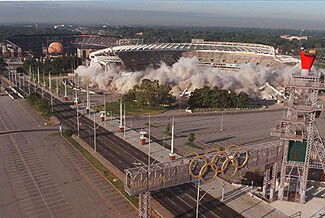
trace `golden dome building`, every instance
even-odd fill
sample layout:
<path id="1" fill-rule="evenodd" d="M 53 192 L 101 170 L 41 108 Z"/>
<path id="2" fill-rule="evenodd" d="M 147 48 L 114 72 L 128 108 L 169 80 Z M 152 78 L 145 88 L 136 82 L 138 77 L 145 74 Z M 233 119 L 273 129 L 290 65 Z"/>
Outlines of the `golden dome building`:
<path id="1" fill-rule="evenodd" d="M 48 53 L 51 55 L 58 55 L 63 54 L 63 45 L 59 42 L 52 42 L 48 47 Z"/>

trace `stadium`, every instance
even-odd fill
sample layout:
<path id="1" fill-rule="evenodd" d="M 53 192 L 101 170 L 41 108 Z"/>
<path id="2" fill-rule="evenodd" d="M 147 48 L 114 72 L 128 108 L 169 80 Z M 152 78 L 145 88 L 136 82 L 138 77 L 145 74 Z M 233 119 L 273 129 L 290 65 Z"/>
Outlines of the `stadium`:
<path id="1" fill-rule="evenodd" d="M 299 62 L 297 59 L 282 55 L 278 56 L 274 47 L 260 44 L 223 42 L 210 42 L 199 39 L 192 39 L 192 43 L 160 43 L 154 44 L 132 45 L 117 46 L 99 50 L 91 53 L 90 56 L 91 61 L 99 63 L 103 66 L 114 63 L 129 71 L 138 71 L 143 70 L 150 66 L 154 68 L 158 68 L 162 62 L 163 62 L 170 66 L 177 62 L 182 57 L 197 57 L 202 65 L 210 65 L 225 70 L 237 70 L 241 64 L 250 63 L 263 66 L 272 66 L 293 65 Z"/>
<path id="2" fill-rule="evenodd" d="M 72 34 L 34 34 L 30 35 L 20 34 L 12 36 L 6 40 L 1 43 L 2 52 L 2 56 L 6 58 L 20 58 L 30 56 L 37 58 L 43 57 L 49 55 L 48 47 L 53 43 L 59 43 L 62 45 L 62 49 L 61 53 L 65 55 L 74 55 L 78 54 L 78 58 L 83 58 L 85 59 L 89 57 L 89 53 L 92 51 L 118 45 L 118 39 L 114 37 L 98 35 Z"/>

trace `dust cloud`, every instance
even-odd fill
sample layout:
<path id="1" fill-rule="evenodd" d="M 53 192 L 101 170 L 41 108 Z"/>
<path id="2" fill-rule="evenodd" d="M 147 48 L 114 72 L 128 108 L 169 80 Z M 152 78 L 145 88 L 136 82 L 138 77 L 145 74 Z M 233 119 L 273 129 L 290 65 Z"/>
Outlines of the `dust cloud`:
<path id="1" fill-rule="evenodd" d="M 148 68 L 144 71 L 132 72 L 123 71 L 122 69 L 114 65 L 106 66 L 105 70 L 100 64 L 93 62 L 87 67 L 83 66 L 79 66 L 76 70 L 77 75 L 81 78 L 81 82 L 85 84 L 89 83 L 91 87 L 97 87 L 101 89 L 118 91 L 120 93 L 125 93 L 135 85 L 140 83 L 144 79 L 158 80 L 162 84 L 169 84 L 172 88 L 172 92 L 176 97 L 186 89 L 189 91 L 206 86 L 212 87 L 216 86 L 222 89 L 231 89 L 237 91 L 243 91 L 254 97 L 259 96 L 259 88 L 267 82 L 275 87 L 283 87 L 285 82 L 293 72 L 298 72 L 300 68 L 289 66 L 284 68 L 266 67 L 248 63 L 240 65 L 239 71 L 233 72 L 223 72 L 218 69 L 211 66 L 201 66 L 197 57 L 187 58 L 182 57 L 180 60 L 171 66 L 162 63 L 158 69 Z"/>

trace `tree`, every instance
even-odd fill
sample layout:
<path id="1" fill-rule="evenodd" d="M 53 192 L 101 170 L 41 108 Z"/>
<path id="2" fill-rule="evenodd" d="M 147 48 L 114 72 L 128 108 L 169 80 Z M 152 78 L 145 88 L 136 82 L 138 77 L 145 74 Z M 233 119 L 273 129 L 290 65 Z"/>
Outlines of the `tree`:
<path id="1" fill-rule="evenodd" d="M 136 85 L 123 96 L 123 100 L 126 101 L 135 101 L 140 105 L 149 105 L 150 107 L 154 106 L 163 105 L 171 105 L 175 100 L 175 99 L 170 92 L 171 91 L 171 87 L 167 85 L 160 85 L 158 80 L 154 80 L 144 79 L 141 83 Z"/>
<path id="2" fill-rule="evenodd" d="M 248 94 L 245 93 L 245 92 L 241 92 L 237 95 L 238 107 L 247 107 L 247 106 L 249 103 L 249 98 Z"/>
<path id="3" fill-rule="evenodd" d="M 225 108 L 238 107 L 247 107 L 249 103 L 249 97 L 246 93 L 242 92 L 237 95 L 234 91 L 228 90 L 222 90 L 215 87 L 212 89 L 206 86 L 200 89 L 195 89 L 191 96 L 190 97 L 188 103 L 191 108 L 200 107 L 206 108 L 209 107 Z"/>
<path id="4" fill-rule="evenodd" d="M 170 123 L 168 123 L 164 132 L 164 133 L 166 136 L 170 136 L 171 135 L 170 130 L 171 132 L 171 127 Z"/>
<path id="5" fill-rule="evenodd" d="M 190 134 L 189 132 L 188 139 L 188 143 L 189 141 L 192 145 L 194 143 L 195 139 L 195 134 L 191 132 Z"/>

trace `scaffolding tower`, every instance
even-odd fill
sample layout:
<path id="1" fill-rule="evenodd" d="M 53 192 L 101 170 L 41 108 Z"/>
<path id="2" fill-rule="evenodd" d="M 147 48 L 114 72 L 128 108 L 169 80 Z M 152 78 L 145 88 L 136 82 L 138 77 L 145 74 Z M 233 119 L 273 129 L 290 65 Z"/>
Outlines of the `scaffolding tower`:
<path id="1" fill-rule="evenodd" d="M 151 204 L 151 198 L 150 193 L 148 190 L 147 192 L 139 194 L 139 218 L 150 218 L 151 216 L 151 207 L 150 202 Z"/>
<path id="2" fill-rule="evenodd" d="M 302 69 L 300 73 L 293 73 L 289 82 L 286 86 L 286 92 L 289 97 L 284 103 L 284 107 L 288 109 L 281 122 L 273 131 L 273 135 L 279 136 L 284 146 L 283 160 L 282 162 L 278 198 L 281 200 L 293 201 L 303 203 L 305 202 L 305 198 L 307 186 L 308 172 L 313 169 L 317 169 L 325 171 L 325 148 L 316 124 L 315 119 L 321 109 L 317 103 L 319 90 L 325 90 L 324 80 L 321 76 L 320 72 L 310 70 L 316 55 L 316 50 L 310 50 L 307 52 L 302 49 L 300 52 Z"/>

